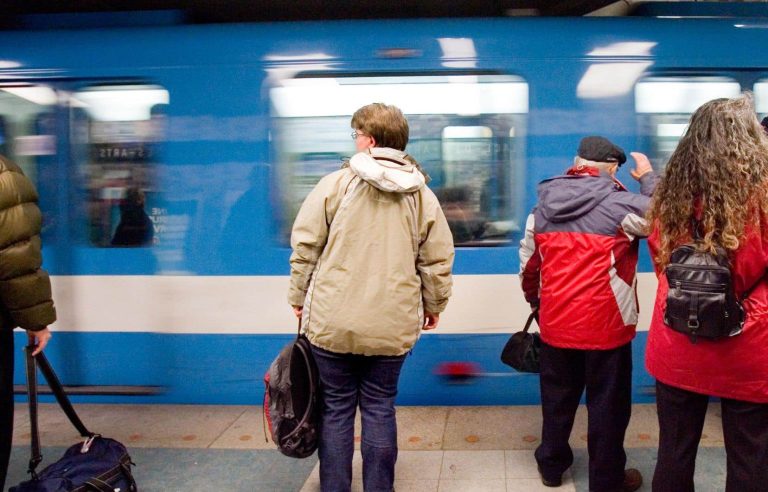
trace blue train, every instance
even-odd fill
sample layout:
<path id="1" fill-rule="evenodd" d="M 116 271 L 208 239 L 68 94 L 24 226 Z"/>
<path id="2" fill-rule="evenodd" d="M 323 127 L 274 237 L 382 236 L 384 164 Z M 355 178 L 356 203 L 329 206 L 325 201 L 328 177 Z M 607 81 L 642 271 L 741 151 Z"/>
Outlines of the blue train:
<path id="1" fill-rule="evenodd" d="M 454 295 L 436 333 L 424 335 L 404 365 L 399 404 L 537 404 L 538 378 L 515 373 L 499 362 L 499 353 L 509 333 L 520 329 L 528 313 L 517 281 L 519 229 L 535 200 L 536 183 L 567 168 L 581 136 L 602 134 L 629 150 L 645 151 L 659 170 L 679 138 L 692 111 L 707 99 L 753 91 L 760 114 L 768 112 L 768 23 L 758 19 L 663 19 L 641 18 L 510 19 L 499 18 L 193 25 L 0 32 L 0 152 L 19 162 L 41 191 L 45 267 L 51 272 L 59 316 L 49 354 L 66 385 L 164 388 L 160 393 L 141 396 L 107 395 L 82 397 L 87 401 L 255 403 L 261 400 L 263 374 L 272 358 L 297 330 L 287 299 L 290 225 L 303 198 L 322 175 L 336 169 L 354 150 L 348 122 L 354 109 L 376 100 L 400 106 L 410 119 L 411 137 L 407 150 L 426 167 L 449 220 L 457 247 Z M 634 401 L 648 401 L 651 380 L 643 368 L 643 352 L 656 281 L 645 253 L 638 282 L 641 316 L 635 351 Z M 625 169 L 618 177 L 634 186 Z"/>

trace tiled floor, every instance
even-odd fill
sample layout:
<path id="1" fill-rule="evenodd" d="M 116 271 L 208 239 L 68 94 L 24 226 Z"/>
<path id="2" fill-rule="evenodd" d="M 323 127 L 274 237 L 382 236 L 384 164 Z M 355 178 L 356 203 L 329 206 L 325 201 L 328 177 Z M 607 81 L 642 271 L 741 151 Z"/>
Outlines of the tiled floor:
<path id="1" fill-rule="evenodd" d="M 312 492 L 320 490 L 316 455 L 305 460 L 294 460 L 280 455 L 271 443 L 265 441 L 260 408 L 239 406 L 144 405 L 77 405 L 78 413 L 89 428 L 127 444 L 136 464 L 135 474 L 141 491 L 261 491 Z M 540 435 L 540 410 L 538 406 L 510 407 L 398 407 L 398 419 L 400 452 L 396 472 L 396 491 L 471 492 L 494 491 L 587 491 L 586 411 L 580 407 L 571 441 L 576 456 L 574 465 L 566 474 L 559 489 L 546 488 L 540 482 L 532 452 L 538 444 Z M 641 490 L 648 490 L 659 440 L 654 405 L 635 405 L 625 442 L 629 465 L 641 470 L 647 482 Z M 719 418 L 719 405 L 712 404 L 707 417 L 697 471 L 697 491 L 718 491 L 724 489 L 725 462 Z M 62 453 L 63 447 L 78 442 L 78 437 L 56 405 L 43 404 L 40 410 L 41 439 L 45 447 L 43 466 Z M 25 407 L 19 404 L 8 486 L 24 480 L 28 453 L 29 428 Z M 356 451 L 353 466 L 353 491 L 362 491 L 360 453 Z"/>

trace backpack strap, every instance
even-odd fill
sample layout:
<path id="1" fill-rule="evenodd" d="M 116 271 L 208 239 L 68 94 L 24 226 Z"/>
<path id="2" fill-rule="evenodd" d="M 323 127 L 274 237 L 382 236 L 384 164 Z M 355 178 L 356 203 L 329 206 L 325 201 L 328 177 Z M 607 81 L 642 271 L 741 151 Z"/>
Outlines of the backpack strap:
<path id="1" fill-rule="evenodd" d="M 38 403 L 37 399 L 38 389 L 36 373 L 39 368 L 60 406 L 72 424 L 83 437 L 92 437 L 96 434 L 89 431 L 82 422 L 70 402 L 60 382 L 43 352 L 33 356 L 32 352 L 36 349 L 36 345 L 25 346 L 28 399 L 31 433 L 31 455 L 28 472 L 35 478 L 37 477 L 35 470 L 42 460 L 40 445 L 38 419 Z"/>
<path id="2" fill-rule="evenodd" d="M 699 242 L 703 240 L 703 236 L 701 234 L 701 222 L 695 216 L 691 218 L 691 225 L 693 234 L 693 238 L 695 242 Z M 740 303 L 747 299 L 753 291 L 765 278 L 767 272 L 764 272 L 758 280 L 750 287 L 743 293 L 739 300 Z"/>
<path id="3" fill-rule="evenodd" d="M 33 479 L 38 479 L 35 470 L 42 460 L 39 437 L 38 422 L 37 389 L 37 382 L 36 377 L 37 373 L 34 358 L 31 354 L 34 348 L 33 346 L 26 346 L 25 351 L 26 357 L 25 361 L 26 365 L 27 381 L 28 399 L 31 433 L 31 455 L 28 466 L 28 472 L 32 475 Z"/>
<path id="4" fill-rule="evenodd" d="M 694 216 L 691 219 L 691 226 L 693 239 L 697 243 L 703 240 L 703 236 L 701 233 L 701 221 Z"/>
<path id="5" fill-rule="evenodd" d="M 315 380 L 311 376 L 309 379 L 310 384 L 309 389 L 310 394 L 309 401 L 304 413 L 300 418 L 298 424 L 294 430 L 281 439 L 281 441 L 288 441 L 296 435 L 304 431 L 307 422 L 316 410 L 316 397 L 318 389 L 315 384 Z M 309 342 L 305 339 L 295 343 L 293 355 L 298 351 L 301 355 L 306 367 L 311 371 L 315 363 L 313 355 L 309 346 Z"/>
<path id="6" fill-rule="evenodd" d="M 262 418 L 263 430 L 266 444 L 270 441 L 267 435 L 268 422 L 267 424 L 266 414 L 267 410 L 266 410 L 268 394 L 269 391 L 268 386 L 265 390 L 263 398 L 262 406 L 261 411 L 262 409 Z"/>

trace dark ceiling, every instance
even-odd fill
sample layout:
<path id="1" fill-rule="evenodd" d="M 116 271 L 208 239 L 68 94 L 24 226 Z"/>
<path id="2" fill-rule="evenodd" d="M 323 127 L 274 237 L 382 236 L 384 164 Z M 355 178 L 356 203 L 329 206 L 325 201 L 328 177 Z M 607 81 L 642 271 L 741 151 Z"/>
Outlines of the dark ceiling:
<path id="1" fill-rule="evenodd" d="M 3 10 L 7 25 L 30 16 L 51 15 L 63 15 L 86 12 L 108 12 L 112 15 L 128 15 L 120 12 L 155 11 L 176 11 L 185 22 L 198 23 L 291 20 L 359 19 L 372 18 L 536 16 L 581 16 L 615 2 L 614 0 L 368 0 L 143 0 L 5 0 Z"/>

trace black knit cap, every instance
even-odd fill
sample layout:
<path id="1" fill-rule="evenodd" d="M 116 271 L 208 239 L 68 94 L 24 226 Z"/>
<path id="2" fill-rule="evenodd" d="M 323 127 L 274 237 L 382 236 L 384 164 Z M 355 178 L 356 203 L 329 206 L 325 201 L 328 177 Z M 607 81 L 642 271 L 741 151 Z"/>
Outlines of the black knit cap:
<path id="1" fill-rule="evenodd" d="M 616 162 L 620 165 L 626 161 L 626 156 L 623 149 L 617 146 L 605 138 L 598 136 L 589 136 L 583 138 L 580 142 L 578 149 L 578 156 L 590 161 L 599 162 Z"/>

